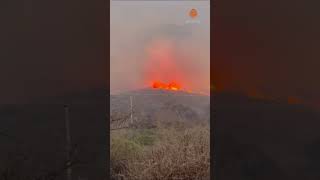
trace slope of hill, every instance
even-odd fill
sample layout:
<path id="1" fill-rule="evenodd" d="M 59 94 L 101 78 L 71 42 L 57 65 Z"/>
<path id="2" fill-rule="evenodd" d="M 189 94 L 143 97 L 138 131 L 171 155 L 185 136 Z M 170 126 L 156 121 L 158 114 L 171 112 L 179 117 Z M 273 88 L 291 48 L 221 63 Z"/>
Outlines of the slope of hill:
<path id="1" fill-rule="evenodd" d="M 216 155 L 215 174 L 217 180 L 240 179 L 302 179 L 311 180 L 320 178 L 320 156 L 318 152 L 320 148 L 320 113 L 302 105 L 291 105 L 283 103 L 254 99 L 239 95 L 218 93 L 213 95 L 214 102 L 211 106 L 212 111 L 211 115 L 215 129 L 215 137 L 214 142 Z M 73 174 L 95 180 L 105 176 L 106 143 L 105 134 L 105 92 L 102 90 L 85 93 L 73 94 L 63 97 L 40 101 L 30 104 L 4 106 L 0 108 L 1 130 L 0 140 L 4 143 L 1 148 L 0 165 L 1 169 L 18 157 L 14 152 L 27 154 L 30 158 L 23 164 L 31 172 L 45 171 L 57 168 L 65 159 L 65 130 L 64 113 L 62 103 L 70 103 L 71 132 L 72 142 L 78 145 L 79 155 L 85 163 L 74 168 Z M 182 119 L 191 120 L 210 118 L 209 109 L 210 105 L 209 96 L 193 95 L 183 92 L 173 92 L 145 89 L 111 96 L 111 110 L 128 113 L 130 108 L 130 96 L 132 96 L 135 117 L 149 117 L 150 122 L 157 118 L 166 118 L 160 115 L 165 112 L 171 115 L 179 114 Z"/>
<path id="2" fill-rule="evenodd" d="M 153 89 L 143 89 L 139 90 L 122 93 L 117 95 L 111 95 L 110 100 L 111 100 L 110 105 L 111 113 L 118 113 L 127 114 L 131 112 L 131 101 L 135 119 L 140 120 L 145 119 L 152 123 L 160 118 L 170 119 L 179 119 L 183 121 L 209 120 L 209 114 L 208 110 L 210 106 L 210 97 L 205 95 L 197 94 L 193 94 L 181 91 L 173 91 Z"/>

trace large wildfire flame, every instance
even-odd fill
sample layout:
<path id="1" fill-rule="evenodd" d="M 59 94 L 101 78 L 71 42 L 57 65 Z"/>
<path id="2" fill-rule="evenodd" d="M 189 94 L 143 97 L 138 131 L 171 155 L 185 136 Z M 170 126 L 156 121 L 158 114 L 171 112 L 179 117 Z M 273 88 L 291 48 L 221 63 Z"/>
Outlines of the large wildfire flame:
<path id="1" fill-rule="evenodd" d="M 176 91 L 181 90 L 180 84 L 179 86 L 177 83 L 173 82 L 171 82 L 167 84 L 159 81 L 156 81 L 152 83 L 152 88 L 160 89 L 171 90 Z"/>
<path id="2" fill-rule="evenodd" d="M 187 58 L 184 53 L 177 45 L 173 40 L 165 38 L 154 38 L 146 48 L 146 60 L 144 66 L 144 78 L 145 84 L 149 87 L 156 89 L 168 90 L 175 91 L 182 91 L 190 93 L 195 93 L 208 94 L 201 91 L 200 88 L 195 85 L 198 82 L 194 82 L 195 77 L 192 70 L 193 68 L 191 64 L 187 62 Z M 202 81 L 199 78 L 199 82 Z"/>
<path id="3" fill-rule="evenodd" d="M 179 58 L 176 53 L 176 49 L 173 42 L 167 39 L 156 39 L 146 48 L 147 54 L 147 60 L 145 66 L 145 80 L 147 84 L 151 85 L 152 88 L 168 90 L 173 90 L 175 91 L 182 90 L 182 86 L 186 86 L 185 80 L 186 76 L 182 69 L 179 65 Z"/>

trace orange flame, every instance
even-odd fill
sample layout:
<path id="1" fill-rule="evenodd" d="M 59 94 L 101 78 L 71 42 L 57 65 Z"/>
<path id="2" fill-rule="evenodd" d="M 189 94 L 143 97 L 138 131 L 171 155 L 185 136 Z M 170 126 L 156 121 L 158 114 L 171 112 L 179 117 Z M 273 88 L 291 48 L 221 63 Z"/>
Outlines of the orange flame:
<path id="1" fill-rule="evenodd" d="M 174 82 L 171 82 L 167 84 L 159 81 L 154 81 L 152 84 L 152 88 L 161 89 L 170 90 L 177 91 L 181 89 L 181 86 L 178 84 Z"/>

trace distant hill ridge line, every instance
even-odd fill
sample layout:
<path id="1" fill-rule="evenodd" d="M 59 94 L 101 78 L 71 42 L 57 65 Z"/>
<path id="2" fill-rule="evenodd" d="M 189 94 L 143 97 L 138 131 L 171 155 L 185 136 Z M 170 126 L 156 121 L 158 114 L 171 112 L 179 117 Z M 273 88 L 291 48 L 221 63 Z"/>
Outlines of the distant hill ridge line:
<path id="1" fill-rule="evenodd" d="M 173 94 L 142 94 L 134 93 L 132 94 L 122 94 L 110 95 L 113 96 L 126 96 L 124 95 L 131 96 L 131 95 L 138 96 L 159 96 L 157 95 L 162 96 L 198 96 L 196 97 L 201 96 L 206 96 L 210 97 L 208 95 L 196 94 L 187 94 L 183 95 Z"/>
<path id="2" fill-rule="evenodd" d="M 142 89 L 124 92 L 115 94 L 110 94 L 110 96 L 197 96 L 210 97 L 210 94 L 186 92 L 187 91 L 177 91 L 169 90 L 157 89 L 146 88 Z"/>

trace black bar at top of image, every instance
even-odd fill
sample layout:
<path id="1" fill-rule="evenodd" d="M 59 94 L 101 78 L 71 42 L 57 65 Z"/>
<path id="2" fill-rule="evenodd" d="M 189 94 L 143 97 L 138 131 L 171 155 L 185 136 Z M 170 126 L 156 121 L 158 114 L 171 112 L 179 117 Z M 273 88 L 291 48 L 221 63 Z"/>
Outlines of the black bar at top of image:
<path id="1" fill-rule="evenodd" d="M 195 1 L 193 2 L 202 1 L 211 1 L 209 0 L 110 0 L 113 1 L 174 1 L 172 2 L 181 1 Z"/>

